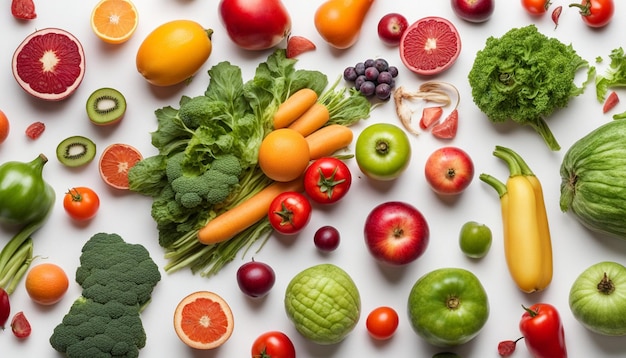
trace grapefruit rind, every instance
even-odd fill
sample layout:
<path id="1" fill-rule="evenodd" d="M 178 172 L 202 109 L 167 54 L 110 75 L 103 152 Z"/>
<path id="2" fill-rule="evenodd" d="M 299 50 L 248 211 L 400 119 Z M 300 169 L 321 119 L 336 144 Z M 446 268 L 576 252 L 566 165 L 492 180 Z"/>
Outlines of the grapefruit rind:
<path id="1" fill-rule="evenodd" d="M 17 82 L 23 90 L 37 98 L 49 101 L 60 101 L 71 95 L 79 86 L 84 78 L 85 70 L 85 57 L 83 47 L 76 37 L 67 31 L 59 28 L 45 28 L 36 31 L 26 37 L 16 49 L 12 59 L 12 72 Z M 63 41 L 57 48 L 51 48 L 49 43 L 57 43 Z M 65 72 L 60 75 L 54 72 L 60 69 Z M 36 72 L 32 70 L 43 67 L 43 71 Z M 64 54 L 62 58 L 58 57 L 59 53 Z"/>
<path id="2" fill-rule="evenodd" d="M 223 298 L 214 292 L 206 291 L 198 291 L 188 295 L 180 301 L 175 310 L 174 315 L 174 326 L 176 333 L 183 343 L 194 349 L 208 350 L 217 348 L 225 343 L 231 337 L 234 327 L 234 320 L 231 308 Z M 220 335 L 217 339 L 200 341 L 198 335 L 203 333 L 207 333 Z M 184 317 L 190 315 L 199 315 L 198 319 L 195 321 L 189 317 Z M 209 313 L 213 314 L 218 313 L 218 316 L 208 317 Z M 219 312 L 208 312 L 218 307 Z M 212 323 L 216 324 L 213 326 L 208 326 Z"/>
<path id="3" fill-rule="evenodd" d="M 118 143 L 114 143 L 105 148 L 100 157 L 99 162 L 99 168 L 100 176 L 106 184 L 116 189 L 127 190 L 129 189 L 128 172 L 137 162 L 143 159 L 143 157 L 137 149 L 127 144 Z M 123 161 L 119 158 L 115 158 L 112 156 L 124 156 Z"/>
<path id="4" fill-rule="evenodd" d="M 461 51 L 461 41 L 458 30 L 450 21 L 444 18 L 436 16 L 429 16 L 418 20 L 406 29 L 402 37 L 400 43 L 400 56 L 403 63 L 409 70 L 419 75 L 430 76 L 438 74 L 450 68 L 457 60 Z M 453 46 L 441 46 L 442 43 L 449 43 Z"/>

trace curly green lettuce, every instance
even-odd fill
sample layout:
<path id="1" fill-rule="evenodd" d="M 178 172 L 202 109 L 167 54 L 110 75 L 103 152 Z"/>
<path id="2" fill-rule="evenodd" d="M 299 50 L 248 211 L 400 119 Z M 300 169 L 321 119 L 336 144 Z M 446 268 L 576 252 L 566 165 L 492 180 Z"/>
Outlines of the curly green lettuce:
<path id="1" fill-rule="evenodd" d="M 549 38 L 538 31 L 534 24 L 519 28 L 513 28 L 499 38 L 489 36 L 483 49 L 477 52 L 473 66 L 468 75 L 474 103 L 494 123 L 510 120 L 523 125 L 529 125 L 540 134 L 551 150 L 560 150 L 560 146 L 545 120 L 555 111 L 567 106 L 571 98 L 582 94 L 589 81 L 593 79 L 596 69 L 577 54 L 571 45 L 566 45 L 555 38 Z M 575 82 L 576 72 L 587 67 L 586 79 L 579 87 Z"/>

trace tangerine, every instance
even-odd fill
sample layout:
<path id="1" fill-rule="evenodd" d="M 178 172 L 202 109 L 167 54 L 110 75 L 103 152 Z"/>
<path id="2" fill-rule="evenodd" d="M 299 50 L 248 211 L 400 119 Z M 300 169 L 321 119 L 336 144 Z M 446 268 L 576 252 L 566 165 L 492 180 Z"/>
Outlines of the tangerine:
<path id="1" fill-rule="evenodd" d="M 4 142 L 8 136 L 10 128 L 10 124 L 7 117 L 4 112 L 0 110 L 0 143 Z"/>
<path id="2" fill-rule="evenodd" d="M 127 41 L 132 36 L 136 29 L 138 24 L 138 13 L 134 4 L 128 0 L 101 0 L 94 8 L 91 15 L 91 26 L 95 34 L 102 40 L 107 43 L 114 44 L 120 44 Z"/>
<path id="3" fill-rule="evenodd" d="M 142 154 L 135 148 L 127 144 L 116 143 L 108 146 L 101 155 L 99 162 L 99 167 L 100 175 L 104 182 L 114 188 L 119 189 L 129 189 L 128 171 L 139 161 L 143 158 Z"/>
<path id="4" fill-rule="evenodd" d="M 35 302 L 42 305 L 51 305 L 59 302 L 67 291 L 69 286 L 69 280 L 64 270 L 58 265 L 51 263 L 42 263 L 31 268 L 26 277 L 25 282 L 25 287 L 30 298 Z"/>
<path id="5" fill-rule="evenodd" d="M 455 26 L 447 19 L 435 16 L 429 16 L 418 20 L 407 28 L 403 34 L 400 43 L 400 56 L 402 61 L 407 68 L 413 72 L 420 75 L 434 75 L 443 72 L 455 63 L 461 51 L 461 40 L 458 32 Z"/>
<path id="6" fill-rule="evenodd" d="M 259 148 L 258 164 L 266 176 L 273 180 L 283 182 L 294 180 L 304 173 L 310 161 L 310 152 L 308 144 L 303 135 L 293 129 L 284 128 L 271 131 L 263 140 Z"/>
<path id="7" fill-rule="evenodd" d="M 197 349 L 213 349 L 218 347 L 225 343 L 230 337 L 234 328 L 234 321 L 232 311 L 229 305 L 222 297 L 215 293 L 208 291 L 198 291 L 188 295 L 180 301 L 175 310 L 174 317 L 174 328 L 179 338 L 188 346 Z"/>

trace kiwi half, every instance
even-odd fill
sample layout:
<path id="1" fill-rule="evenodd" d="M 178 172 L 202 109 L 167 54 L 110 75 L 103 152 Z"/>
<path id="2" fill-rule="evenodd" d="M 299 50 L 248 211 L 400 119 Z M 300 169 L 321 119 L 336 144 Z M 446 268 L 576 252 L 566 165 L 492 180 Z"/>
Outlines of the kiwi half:
<path id="1" fill-rule="evenodd" d="M 95 158 L 96 152 L 96 146 L 93 141 L 85 137 L 76 135 L 78 136 L 72 136 L 65 139 L 58 144 L 56 151 L 57 159 L 64 165 L 70 167 L 78 167 L 86 164 L 90 162 Z"/>
<path id="2" fill-rule="evenodd" d="M 108 125 L 116 123 L 122 119 L 126 110 L 126 100 L 122 93 L 115 89 L 106 87 L 98 89 L 91 94 L 88 99 L 86 105 L 87 114 L 91 122 L 97 125 Z"/>

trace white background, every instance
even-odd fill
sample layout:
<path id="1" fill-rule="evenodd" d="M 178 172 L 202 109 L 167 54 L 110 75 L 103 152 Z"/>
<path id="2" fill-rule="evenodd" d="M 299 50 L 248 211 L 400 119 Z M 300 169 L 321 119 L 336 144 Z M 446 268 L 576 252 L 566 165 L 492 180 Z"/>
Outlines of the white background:
<path id="1" fill-rule="evenodd" d="M 555 29 L 549 15 L 534 18 L 526 14 L 518 1 L 499 1 L 492 18 L 484 24 L 467 23 L 455 17 L 448 1 L 378 1 L 373 5 L 363 27 L 360 40 L 353 48 L 339 52 L 328 47 L 314 29 L 313 13 L 322 1 L 285 1 L 293 22 L 293 34 L 306 36 L 317 44 L 317 50 L 301 56 L 297 67 L 322 70 L 332 82 L 345 67 L 368 58 L 382 57 L 401 69 L 397 84 L 414 90 L 425 80 L 407 71 L 401 63 L 396 49 L 381 45 L 376 34 L 377 21 L 388 12 L 402 12 L 411 22 L 432 14 L 450 19 L 458 28 L 464 46 L 454 67 L 434 78 L 455 84 L 461 91 L 459 135 L 451 141 L 435 140 L 428 132 L 411 138 L 413 157 L 407 172 L 393 183 L 376 183 L 364 178 L 352 159 L 353 186 L 348 196 L 335 206 L 315 208 L 311 225 L 297 237 L 272 237 L 260 253 L 239 257 L 210 280 L 185 271 L 164 275 L 142 317 L 148 339 L 141 356 L 210 357 L 247 357 L 254 338 L 268 330 L 284 330 L 294 341 L 299 357 L 428 357 L 445 349 L 430 346 L 413 332 L 406 315 L 407 296 L 414 282 L 425 273 L 440 267 L 463 267 L 477 274 L 489 294 L 491 314 L 480 335 L 468 344 L 450 349 L 465 357 L 497 357 L 496 345 L 500 340 L 517 338 L 521 306 L 545 301 L 556 306 L 562 315 L 570 357 L 616 357 L 626 355 L 625 340 L 591 334 L 574 319 L 568 306 L 568 293 L 574 279 L 587 267 L 602 260 L 625 261 L 626 243 L 587 232 L 571 215 L 559 211 L 560 162 L 570 144 L 612 118 L 603 114 L 592 87 L 548 120 L 563 150 L 552 153 L 532 129 L 508 124 L 492 125 L 472 102 L 466 77 L 475 56 L 489 35 L 500 36 L 510 28 L 534 23 L 544 33 L 572 44 L 581 56 L 594 64 L 597 55 L 606 58 L 597 68 L 602 74 L 611 50 L 622 45 L 626 26 L 619 0 L 614 21 L 603 30 L 593 30 L 584 25 L 575 9 L 567 7 L 568 1 L 553 0 L 553 6 L 564 6 L 559 27 Z M 73 280 L 82 244 L 96 232 L 118 232 L 126 241 L 145 245 L 161 268 L 166 263 L 150 213 L 150 199 L 138 195 L 109 189 L 99 177 L 96 161 L 74 171 L 63 166 L 55 159 L 55 146 L 68 135 L 86 135 L 96 142 L 99 154 L 109 143 L 130 143 L 147 156 L 155 154 L 148 134 L 156 128 L 155 109 L 170 105 L 177 106 L 180 95 L 201 95 L 208 83 L 207 69 L 224 59 L 242 67 L 245 79 L 251 79 L 255 67 L 271 53 L 240 51 L 227 37 L 217 15 L 218 1 L 168 0 L 135 0 L 140 19 L 137 31 L 127 43 L 117 46 L 104 44 L 92 32 L 88 19 L 96 1 L 36 1 L 38 18 L 27 23 L 12 19 L 7 1 L 0 15 L 0 94 L 0 107 L 11 120 L 11 134 L 0 147 L 0 163 L 10 160 L 29 161 L 42 152 L 51 159 L 44 169 L 44 176 L 57 192 L 57 201 L 48 223 L 34 235 L 37 263 L 47 261 L 62 265 L 72 282 L 64 299 L 52 307 L 43 307 L 31 302 L 21 284 L 12 297 L 13 312 L 23 310 L 34 328 L 31 337 L 19 342 L 8 330 L 0 333 L 1 356 L 58 357 L 47 340 L 81 290 Z M 505 180 L 507 173 L 504 164 L 491 154 L 495 145 L 507 145 L 520 153 L 542 181 L 551 225 L 554 254 L 554 276 L 552 284 L 543 292 L 531 294 L 520 293 L 508 275 L 503 255 L 500 210 L 496 192 L 476 178 L 465 193 L 453 198 L 438 197 L 428 188 L 423 175 L 425 158 L 438 147 L 452 145 L 465 149 L 473 158 L 477 173 L 486 172 Z M 288 281 L 302 269 L 325 261 L 339 265 L 354 278 L 362 298 L 362 317 L 352 334 L 340 344 L 324 347 L 306 341 L 295 330 L 283 311 L 283 294 Z M 86 56 L 86 75 L 80 88 L 67 100 L 50 104 L 27 95 L 16 83 L 11 72 L 11 57 L 16 47 L 32 30 L 56 26 L 72 32 L 83 44 Z M 192 19 L 214 30 L 214 52 L 191 84 L 164 88 L 151 87 L 136 71 L 134 61 L 137 48 L 148 33 L 159 24 L 175 19 Z M 362 227 L 366 215 L 376 204 L 393 200 L 407 200 L 423 212 L 431 228 L 430 244 L 424 256 L 403 268 L 386 268 L 373 261 L 363 244 Z M 205 352 L 188 349 L 177 337 L 172 326 L 173 310 L 181 298 L 196 290 L 211 290 L 223 296 L 231 305 L 235 318 L 235 330 L 229 341 L 217 350 Z M 85 113 L 85 102 L 91 91 L 104 86 L 118 88 L 128 100 L 127 116 L 117 126 L 102 128 L 90 124 Z M 271 264 L 278 277 L 273 291 L 262 300 L 250 300 L 239 291 L 234 277 L 238 266 L 251 258 Z M 70 186 L 90 186 L 102 196 L 99 215 L 87 224 L 74 224 L 63 211 L 61 197 Z M 457 239 L 460 226 L 470 219 L 488 224 L 495 235 L 490 253 L 483 260 L 470 260 L 459 251 Z M 398 311 L 401 321 L 395 337 L 381 343 L 370 339 L 365 328 L 365 317 L 375 307 L 388 304 Z M 321 255 L 313 245 L 312 234 L 323 224 L 335 225 L 343 235 L 340 247 L 329 255 Z M 367 125 L 376 122 L 399 123 L 391 101 L 373 110 L 371 118 L 353 127 L 356 135 Z M 23 132 L 32 121 L 43 121 L 47 127 L 41 138 L 31 142 Z M 520 342 L 515 357 L 529 357 L 524 344 Z M 1 242 L 6 242 L 13 232 L 0 231 Z M 626 110 L 622 103 L 615 111 Z"/>

